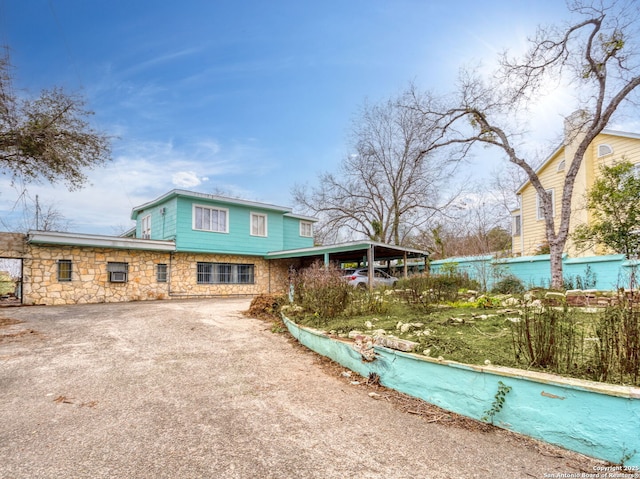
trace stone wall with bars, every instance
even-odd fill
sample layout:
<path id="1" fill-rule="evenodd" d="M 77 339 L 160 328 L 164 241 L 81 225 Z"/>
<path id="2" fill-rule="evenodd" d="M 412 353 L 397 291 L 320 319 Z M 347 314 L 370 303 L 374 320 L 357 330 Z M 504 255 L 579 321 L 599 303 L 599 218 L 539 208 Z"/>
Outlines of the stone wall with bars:
<path id="1" fill-rule="evenodd" d="M 260 257 L 193 253 L 173 253 L 138 250 L 126 250 L 105 248 L 27 244 L 23 257 L 23 303 L 49 305 L 169 299 L 238 295 L 255 295 L 263 293 L 285 293 L 288 283 L 288 263 L 284 261 L 268 261 Z M 245 264 L 254 264 L 254 277 L 252 284 L 198 284 L 197 262 Z M 111 282 L 108 267 L 109 262 L 128 263 L 126 282 Z M 71 261 L 71 280 L 59 276 L 59 264 L 61 260 Z M 166 282 L 158 281 L 158 264 L 167 265 Z"/>

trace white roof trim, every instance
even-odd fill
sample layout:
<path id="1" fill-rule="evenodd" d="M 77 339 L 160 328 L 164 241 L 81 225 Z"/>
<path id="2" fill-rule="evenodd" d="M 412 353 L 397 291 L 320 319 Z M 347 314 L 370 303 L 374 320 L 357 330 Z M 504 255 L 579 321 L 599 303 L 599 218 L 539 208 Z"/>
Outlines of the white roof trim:
<path id="1" fill-rule="evenodd" d="M 160 203 L 174 196 L 178 196 L 215 201 L 228 204 L 234 204 L 269 210 L 278 211 L 284 213 L 290 213 L 292 212 L 291 208 L 271 204 L 252 201 L 235 198 L 226 197 L 218 195 L 202 193 L 179 189 L 174 189 L 157 198 L 141 205 L 137 206 L 132 209 L 132 219 L 135 219 L 135 213 L 139 211 Z"/>
<path id="2" fill-rule="evenodd" d="M 172 241 L 148 240 L 144 239 L 119 237 L 100 235 L 43 231 L 29 231 L 27 237 L 29 243 L 40 244 L 50 244 L 74 246 L 100 247 L 104 248 L 144 250 L 170 252 L 175 251 L 175 243 Z"/>
<path id="3" fill-rule="evenodd" d="M 635 139 L 640 139 L 640 134 L 636 133 L 622 131 L 609 129 L 603 129 L 599 134 Z M 540 172 L 565 146 L 564 143 L 557 148 L 548 156 L 546 160 L 541 163 L 535 170 L 536 174 Z M 518 189 L 515 194 L 520 194 L 527 184 L 528 185 L 531 181 L 527 179 Z"/>

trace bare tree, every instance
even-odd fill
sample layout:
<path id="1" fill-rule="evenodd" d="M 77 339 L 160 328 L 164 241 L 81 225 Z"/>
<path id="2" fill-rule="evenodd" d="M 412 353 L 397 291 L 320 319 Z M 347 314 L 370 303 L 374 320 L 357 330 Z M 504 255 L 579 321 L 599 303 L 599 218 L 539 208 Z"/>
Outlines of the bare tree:
<path id="1" fill-rule="evenodd" d="M 501 57 L 498 75 L 487 83 L 474 73 L 463 72 L 458 99 L 452 108 L 428 111 L 418 104 L 426 116 L 437 122 L 449 135 L 448 143 L 483 144 L 499 147 L 510 162 L 522 168 L 541 199 L 546 235 L 551 255 L 551 283 L 554 288 L 562 288 L 562 255 L 568 236 L 571 217 L 571 200 L 576 177 L 588 146 L 611 120 L 614 114 L 631 96 L 640 83 L 640 65 L 638 61 L 638 3 L 633 1 L 613 2 L 610 6 L 598 1 L 586 1 L 575 1 L 568 7 L 576 17 L 576 21 L 561 28 L 540 28 L 534 38 L 530 39 L 530 48 L 522 59 L 512 59 L 506 53 Z M 525 132 L 517 126 L 523 114 L 550 81 L 569 86 L 575 91 L 579 113 L 572 118 L 576 148 L 565 175 L 559 223 L 554 221 L 551 195 L 546 192 L 535 170 L 535 159 L 527 157 L 519 142 Z"/>
<path id="2" fill-rule="evenodd" d="M 27 189 L 23 187 L 19 192 L 18 197 L 14 204 L 13 209 L 16 214 L 6 218 L 0 218 L 0 226 L 4 229 L 9 231 L 26 233 L 30 230 L 49 231 L 68 231 L 73 227 L 73 222 L 64 216 L 56 204 L 41 200 L 38 195 L 34 196 L 30 195 Z"/>
<path id="3" fill-rule="evenodd" d="M 337 173 L 326 172 L 319 175 L 317 186 L 310 188 L 306 185 L 296 185 L 293 190 L 294 201 L 308 212 L 321 218 L 320 230 L 328 237 L 344 234 L 348 236 L 356 236 L 401 245 L 413 228 L 426 224 L 431 216 L 449 202 L 451 198 L 443 199 L 442 191 L 453 173 L 461 157 L 452 152 L 448 157 L 435 155 L 434 148 L 436 141 L 434 125 L 417 111 L 403 107 L 410 96 L 427 105 L 432 100 L 426 96 L 418 97 L 412 88 L 397 98 L 373 105 L 365 104 L 354 123 L 351 144 L 353 153 L 345 158 Z"/>
<path id="4" fill-rule="evenodd" d="M 510 214 L 502 203 L 502 198 L 499 191 L 485 191 L 477 184 L 477 193 L 472 193 L 462 196 L 452 207 L 448 208 L 445 215 L 440 215 L 430 226 L 411 238 L 410 245 L 431 251 L 431 259 L 439 259 L 455 256 L 484 255 L 491 253 L 502 253 L 511 250 L 511 236 L 508 230 Z"/>
<path id="5" fill-rule="evenodd" d="M 104 164 L 110 157 L 109 138 L 90 127 L 87 118 L 93 113 L 84 109 L 84 101 L 80 96 L 67 94 L 60 89 L 45 90 L 41 92 L 39 97 L 23 99 L 17 96 L 13 87 L 8 54 L 0 58 L 0 170 L 27 183 L 42 179 L 54 183 L 58 181 L 64 181 L 70 190 L 79 188 L 88 180 L 83 170 Z"/>

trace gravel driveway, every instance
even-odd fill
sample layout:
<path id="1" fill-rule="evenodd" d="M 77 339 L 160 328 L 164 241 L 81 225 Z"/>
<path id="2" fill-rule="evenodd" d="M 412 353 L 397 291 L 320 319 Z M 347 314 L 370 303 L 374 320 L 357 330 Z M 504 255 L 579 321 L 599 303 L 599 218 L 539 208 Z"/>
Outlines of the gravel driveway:
<path id="1" fill-rule="evenodd" d="M 293 344 L 287 335 L 271 332 L 271 324 L 241 315 L 249 307 L 248 299 L 216 299 L 0 309 L 0 437 L 0 477 L 9 478 L 496 478 L 550 477 L 560 473 L 593 472 L 594 461 L 554 448 L 538 447 L 502 431 L 480 432 L 440 424 L 403 412 L 389 401 L 372 399 L 363 386 L 357 386 L 319 363 L 315 355 Z"/>

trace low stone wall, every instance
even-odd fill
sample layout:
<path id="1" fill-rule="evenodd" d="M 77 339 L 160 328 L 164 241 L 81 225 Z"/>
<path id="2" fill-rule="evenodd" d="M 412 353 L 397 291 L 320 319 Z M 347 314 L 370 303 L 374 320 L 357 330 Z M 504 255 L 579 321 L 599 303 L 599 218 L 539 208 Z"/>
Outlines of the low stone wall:
<path id="1" fill-rule="evenodd" d="M 299 326 L 283 316 L 284 322 L 292 335 L 305 346 L 366 377 L 373 373 L 377 374 L 381 384 L 421 399 L 450 411 L 480 420 L 487 420 L 489 416 L 496 426 L 530 436 L 583 454 L 615 463 L 623 463 L 637 471 L 640 463 L 640 388 L 614 385 L 561 377 L 555 375 L 495 366 L 477 366 L 430 358 L 374 345 L 370 355 L 365 356 L 358 344 L 332 338 L 323 332 Z M 497 394 L 502 389 L 504 402 L 496 408 Z"/>

